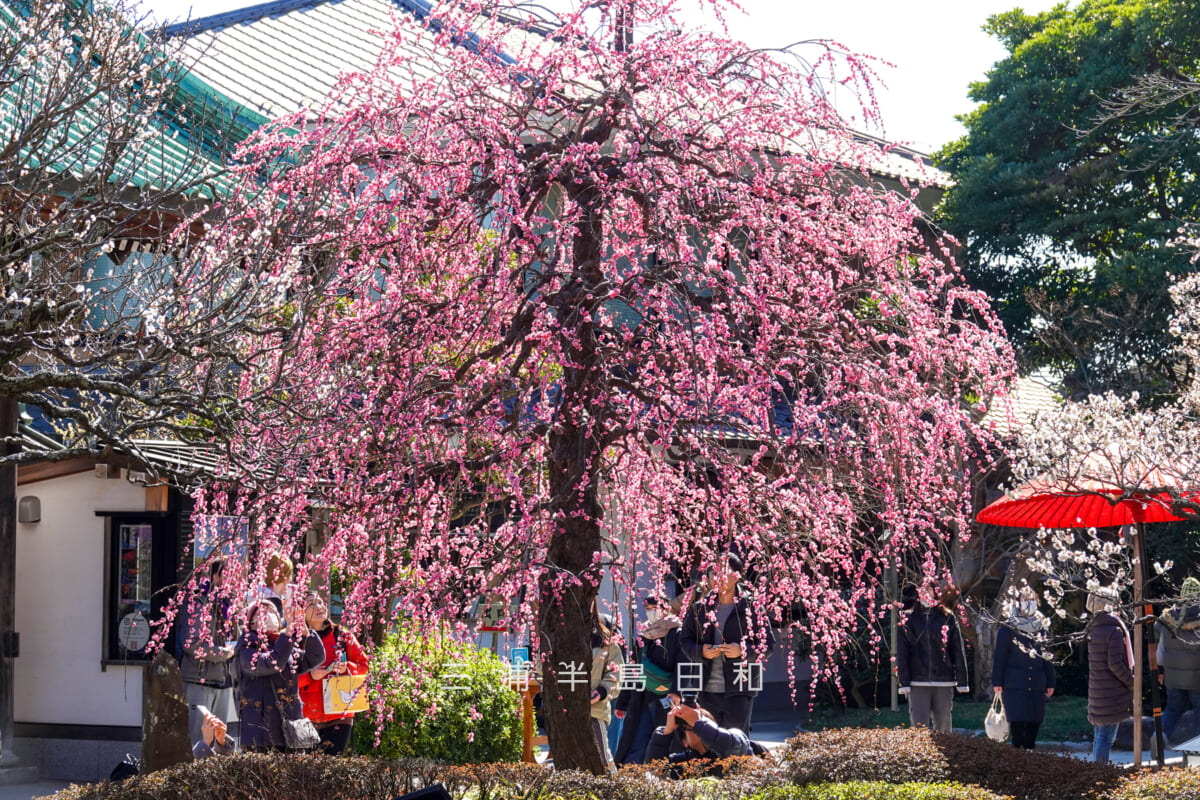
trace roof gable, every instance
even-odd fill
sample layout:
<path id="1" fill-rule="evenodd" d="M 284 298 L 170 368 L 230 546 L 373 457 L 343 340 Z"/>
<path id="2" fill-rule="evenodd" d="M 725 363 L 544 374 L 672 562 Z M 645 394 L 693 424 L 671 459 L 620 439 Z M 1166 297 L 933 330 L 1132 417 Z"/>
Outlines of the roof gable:
<path id="1" fill-rule="evenodd" d="M 406 65 L 418 80 L 433 77 L 449 58 L 434 48 L 424 23 L 431 19 L 432 7 L 424 0 L 274 0 L 249 7 L 168 27 L 168 34 L 185 39 L 185 50 L 196 63 L 193 71 L 200 80 L 223 91 L 231 100 L 267 118 L 276 118 L 309 107 L 321 108 L 344 75 L 373 72 L 395 22 L 408 29 L 401 45 L 414 56 Z M 921 153 L 885 142 L 867 134 L 858 135 L 861 142 L 877 150 L 871 170 L 876 178 L 912 182 L 929 187 L 945 187 L 949 177 L 930 165 Z M 516 35 L 546 36 L 548 31 L 520 28 Z"/>

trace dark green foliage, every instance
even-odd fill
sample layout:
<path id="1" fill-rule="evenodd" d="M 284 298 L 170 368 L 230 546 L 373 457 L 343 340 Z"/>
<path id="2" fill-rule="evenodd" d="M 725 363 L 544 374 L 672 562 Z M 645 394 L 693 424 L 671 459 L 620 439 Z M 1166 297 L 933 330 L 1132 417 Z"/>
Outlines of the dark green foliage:
<path id="1" fill-rule="evenodd" d="M 966 786 L 955 783 L 908 783 L 894 784 L 875 782 L 848 782 L 844 783 L 832 783 L 770 787 L 755 794 L 751 800 L 1003 800 L 1003 797 L 976 786 Z"/>
<path id="2" fill-rule="evenodd" d="M 932 738 L 949 765 L 950 773 L 956 781 L 977 785 L 1019 800 L 1088 800 L 1115 786 L 1126 774 L 1122 768 L 1111 764 L 1094 764 L 1066 756 L 1017 749 L 982 738 L 936 732 Z"/>
<path id="3" fill-rule="evenodd" d="M 1115 788 L 1105 795 L 1105 800 L 1200 800 L 1200 772 L 1187 768 L 1144 772 L 1133 775 L 1124 780 Z"/>
<path id="4" fill-rule="evenodd" d="M 1018 9 L 991 17 L 986 27 L 1010 52 L 969 93 L 981 106 L 962 118 L 968 134 L 939 153 L 936 161 L 956 180 L 941 211 L 941 222 L 968 246 L 961 258 L 969 281 L 992 295 L 1027 367 L 1048 364 L 1064 367 L 1073 390 L 1138 389 L 1146 396 L 1173 393 L 1177 375 L 1166 322 L 1171 306 L 1166 291 L 1169 275 L 1193 271 L 1189 253 L 1171 244 L 1181 226 L 1200 217 L 1200 147 L 1195 136 L 1196 95 L 1185 95 L 1159 109 L 1148 106 L 1114 116 L 1110 103 L 1143 76 L 1157 75 L 1173 81 L 1195 78 L 1200 60 L 1200 0 L 1086 0 L 1031 16 Z"/>
<path id="5" fill-rule="evenodd" d="M 519 760 L 523 748 L 518 695 L 507 687 L 507 667 L 493 654 L 447 636 L 427 636 L 406 628 L 394 633 L 376 652 L 371 674 L 378 679 L 378 694 L 383 703 L 382 709 L 360 714 L 355 726 L 354 745 L 357 752 L 391 759 L 421 757 L 453 763 L 471 763 Z"/>
<path id="6" fill-rule="evenodd" d="M 927 782 L 942 782 L 955 777 L 927 731 L 908 728 L 884 729 L 866 729 L 844 728 L 816 733 L 801 733 L 789 740 L 782 754 L 782 761 L 787 778 L 797 785 L 844 781 Z"/>

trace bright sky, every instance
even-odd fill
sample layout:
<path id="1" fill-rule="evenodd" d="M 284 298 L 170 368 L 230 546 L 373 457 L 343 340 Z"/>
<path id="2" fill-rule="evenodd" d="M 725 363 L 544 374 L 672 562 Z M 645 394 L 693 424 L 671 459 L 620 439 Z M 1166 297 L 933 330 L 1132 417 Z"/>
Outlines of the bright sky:
<path id="1" fill-rule="evenodd" d="M 1032 13 L 1050 9 L 1057 0 L 741 0 L 747 15 L 731 14 L 730 33 L 757 47 L 780 46 L 807 39 L 831 39 L 854 51 L 890 61 L 895 67 L 877 66 L 883 85 L 877 88 L 887 137 L 930 152 L 964 133 L 954 117 L 973 107 L 966 94 L 970 82 L 982 79 L 990 67 L 1005 54 L 1001 45 L 980 30 L 988 16 L 1017 7 Z M 192 20 L 253 4 L 245 0 L 143 0 L 142 8 L 161 20 L 180 20 L 190 13 Z"/>

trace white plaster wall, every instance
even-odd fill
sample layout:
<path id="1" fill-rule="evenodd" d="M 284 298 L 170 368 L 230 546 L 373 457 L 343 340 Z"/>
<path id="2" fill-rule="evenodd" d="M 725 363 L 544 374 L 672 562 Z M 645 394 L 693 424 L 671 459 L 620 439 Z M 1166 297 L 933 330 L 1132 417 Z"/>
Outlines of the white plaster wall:
<path id="1" fill-rule="evenodd" d="M 122 480 L 99 479 L 87 472 L 18 486 L 17 496 L 36 495 L 41 501 L 41 522 L 17 526 L 16 583 L 16 630 L 21 634 L 20 655 L 15 661 L 15 719 L 19 722 L 99 725 L 142 725 L 142 668 L 109 667 L 101 672 L 105 566 L 105 519 L 94 514 L 96 510 L 145 510 L 145 489 Z"/>

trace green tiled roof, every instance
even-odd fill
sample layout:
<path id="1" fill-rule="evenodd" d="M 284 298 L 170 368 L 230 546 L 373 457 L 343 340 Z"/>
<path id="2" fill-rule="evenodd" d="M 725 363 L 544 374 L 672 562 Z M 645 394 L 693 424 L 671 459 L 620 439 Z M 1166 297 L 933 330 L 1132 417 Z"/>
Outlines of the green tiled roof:
<path id="1" fill-rule="evenodd" d="M 129 101 L 99 91 L 60 123 L 60 128 L 24 147 L 20 154 L 32 168 L 46 169 L 84 181 L 95 180 L 97 171 L 103 169 L 109 182 L 149 190 L 179 185 L 192 199 L 212 199 L 230 188 L 225 166 L 232 145 L 262 123 L 263 117 L 240 108 L 191 74 L 183 74 L 183 78 L 139 140 L 128 144 L 114 166 L 104 167 L 105 149 L 111 141 L 104 129 L 106 121 L 126 112 L 117 105 Z M 20 66 L 9 64 L 7 79 L 16 78 L 0 91 L 0 142 L 12 141 L 44 103 L 51 64 L 37 64 L 23 74 L 16 73 Z M 10 0 L 0 0 L 0 35 L 15 37 L 20 6 Z M 151 40 L 145 37 L 148 61 L 161 59 Z M 84 85 L 73 96 L 78 98 L 97 87 Z"/>

